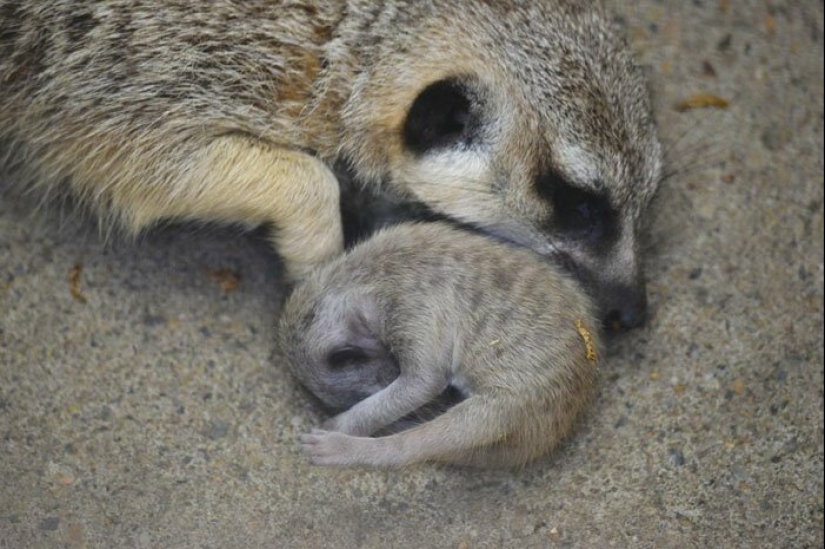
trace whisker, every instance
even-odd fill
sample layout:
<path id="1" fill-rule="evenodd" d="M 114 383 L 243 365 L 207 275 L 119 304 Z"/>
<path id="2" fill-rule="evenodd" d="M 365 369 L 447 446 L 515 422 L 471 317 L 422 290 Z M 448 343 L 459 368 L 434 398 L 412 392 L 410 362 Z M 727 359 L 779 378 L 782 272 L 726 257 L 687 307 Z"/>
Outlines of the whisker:
<path id="1" fill-rule="evenodd" d="M 717 137 L 710 137 L 705 133 L 698 130 L 700 120 L 696 120 L 675 139 L 665 141 L 664 146 L 665 171 L 660 182 L 663 183 L 677 176 L 703 170 L 724 162 L 729 154 L 729 150 L 721 139 Z"/>
<path id="2" fill-rule="evenodd" d="M 676 135 L 670 138 L 664 138 L 664 145 L 665 148 L 663 152 L 667 156 L 682 149 L 685 141 L 689 137 L 695 136 L 700 140 L 708 135 L 704 132 L 698 131 L 701 124 L 705 120 L 702 118 L 696 118 L 689 122 L 687 126 Z"/>

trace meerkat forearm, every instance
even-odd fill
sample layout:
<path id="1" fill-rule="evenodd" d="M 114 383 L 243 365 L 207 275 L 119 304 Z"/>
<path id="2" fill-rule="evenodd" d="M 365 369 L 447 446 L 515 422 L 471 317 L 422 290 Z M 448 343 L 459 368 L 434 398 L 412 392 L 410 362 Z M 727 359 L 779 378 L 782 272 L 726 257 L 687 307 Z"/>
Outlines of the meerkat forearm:
<path id="1" fill-rule="evenodd" d="M 265 224 L 273 226 L 273 238 L 285 261 L 288 279 L 297 280 L 306 275 L 312 267 L 325 262 L 340 254 L 343 248 L 343 236 L 339 210 L 339 186 L 333 173 L 320 161 L 304 153 L 278 148 L 243 135 L 228 135 L 204 141 L 201 147 L 187 149 L 185 155 L 170 151 L 150 159 L 137 152 L 119 163 L 121 168 L 97 199 L 105 201 L 131 232 L 139 232 L 161 220 L 213 221 L 254 227 Z M 73 183 L 82 194 L 93 193 L 87 186 L 91 178 L 101 177 L 104 167 L 93 156 L 77 165 Z M 159 173 L 169 181 L 140 181 Z"/>
<path id="2" fill-rule="evenodd" d="M 513 402 L 520 399 L 519 395 L 502 394 L 496 395 L 474 395 L 430 421 L 406 431 L 384 437 L 374 438 L 358 437 L 330 431 L 316 431 L 301 437 L 301 442 L 312 463 L 320 465 L 353 466 L 362 465 L 383 468 L 399 468 L 422 462 L 464 463 L 472 462 L 473 453 L 478 452 L 474 465 L 491 466 L 512 466 L 523 465 L 518 448 L 512 449 L 502 457 L 510 456 L 501 463 L 487 463 L 484 459 L 485 448 L 501 440 L 509 433 L 519 428 L 517 422 L 519 405 L 513 406 Z M 547 440 L 548 446 L 555 446 L 556 440 Z"/>
<path id="3" fill-rule="evenodd" d="M 368 436 L 422 407 L 435 398 L 446 388 L 446 380 L 431 376 L 425 377 L 417 377 L 402 374 L 386 388 L 360 402 L 348 410 L 328 420 L 324 425 L 325 429 L 356 436 Z"/>

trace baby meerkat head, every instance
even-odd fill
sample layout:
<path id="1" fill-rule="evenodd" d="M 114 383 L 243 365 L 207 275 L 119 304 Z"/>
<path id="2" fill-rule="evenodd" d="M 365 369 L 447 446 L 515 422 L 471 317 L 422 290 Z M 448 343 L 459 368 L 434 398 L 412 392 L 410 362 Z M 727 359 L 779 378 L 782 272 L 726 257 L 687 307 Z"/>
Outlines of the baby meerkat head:
<path id="1" fill-rule="evenodd" d="M 333 411 L 343 411 L 389 385 L 399 374 L 399 366 L 379 338 L 379 312 L 376 304 L 371 298 L 360 293 L 333 290 L 325 291 L 324 286 L 312 278 L 298 286 L 284 305 L 278 329 L 280 352 L 288 367 L 300 382 L 326 406 Z"/>
<path id="2" fill-rule="evenodd" d="M 643 324 L 646 313 L 646 293 L 639 244 L 647 207 L 660 180 L 661 152 L 644 75 L 609 18 L 596 4 L 573 1 L 514 2 L 443 2 L 435 14 L 424 10 L 415 36 L 404 36 L 404 54 L 385 49 L 372 75 L 361 80 L 369 85 L 358 90 L 360 122 L 373 130 L 361 132 L 350 153 L 362 176 L 380 178 L 437 212 L 495 236 L 529 248 L 570 268 L 591 290 L 606 320 L 629 328 Z"/>

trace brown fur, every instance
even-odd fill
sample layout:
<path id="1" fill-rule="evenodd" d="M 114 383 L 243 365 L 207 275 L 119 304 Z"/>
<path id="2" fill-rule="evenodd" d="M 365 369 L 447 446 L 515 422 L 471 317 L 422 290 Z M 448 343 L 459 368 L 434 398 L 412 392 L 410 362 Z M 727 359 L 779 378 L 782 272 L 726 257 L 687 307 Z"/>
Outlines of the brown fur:
<path id="1" fill-rule="evenodd" d="M 486 467 L 520 467 L 551 451 L 569 434 L 595 390 L 597 373 L 594 308 L 580 286 L 534 254 L 438 223 L 400 225 L 386 229 L 313 274 L 298 287 L 286 303 L 279 326 L 280 350 L 290 370 L 319 398 L 332 408 L 347 409 L 324 424 L 325 429 L 302 436 L 303 447 L 314 464 L 399 467 L 426 460 Z M 467 398 L 432 420 L 388 437 L 367 438 L 438 397 L 451 384 Z"/>
<path id="2" fill-rule="evenodd" d="M 599 4 L 574 1 L 355 0 L 143 1 L 0 0 L 0 135 L 10 164 L 23 168 L 24 182 L 49 189 L 68 188 L 104 216 L 135 232 L 170 218 L 275 226 L 274 240 L 293 279 L 342 252 L 342 238 L 338 207 L 339 190 L 330 167 L 344 160 L 358 181 L 375 189 L 384 182 L 387 190 L 540 253 L 562 257 L 592 287 L 606 312 L 628 305 L 642 307 L 644 295 L 638 241 L 644 210 L 659 181 L 660 154 L 643 75 Z M 475 124 L 467 140 L 415 154 L 404 140 L 403 128 L 415 100 L 432 82 L 456 78 L 467 97 Z M 603 197 L 617 215 L 615 238 L 560 229 L 560 214 L 576 215 L 577 204 L 561 204 L 554 197 L 556 181 Z M 546 182 L 549 171 L 562 177 Z"/>

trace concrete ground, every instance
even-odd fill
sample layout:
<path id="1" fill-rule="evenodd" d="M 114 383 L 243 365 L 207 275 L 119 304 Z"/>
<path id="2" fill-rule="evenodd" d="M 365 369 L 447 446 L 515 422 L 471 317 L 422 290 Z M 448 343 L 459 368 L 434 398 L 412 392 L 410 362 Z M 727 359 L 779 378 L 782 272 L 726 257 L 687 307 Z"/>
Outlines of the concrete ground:
<path id="1" fill-rule="evenodd" d="M 40 214 L 29 199 L 0 194 L 0 548 L 449 548 L 819 548 L 823 546 L 823 3 L 814 1 L 766 0 L 643 1 L 620 7 L 632 40 L 651 67 L 663 135 L 678 173 L 666 181 L 655 206 L 648 268 L 653 317 L 647 327 L 620 338 L 603 368 L 601 393 L 579 431 L 558 453 L 523 472 L 483 472 L 425 466 L 399 473 L 311 468 L 297 450 L 296 436 L 321 422 L 322 416 L 271 356 L 274 323 L 281 296 L 278 265 L 259 236 L 225 230 L 171 227 L 135 243 L 100 238 L 91 222 Z M 729 99 L 729 107 L 678 112 L 673 103 L 700 91 Z M 80 265 L 72 296 L 69 272 Z"/>

